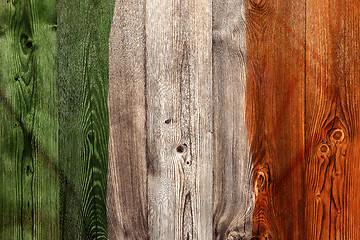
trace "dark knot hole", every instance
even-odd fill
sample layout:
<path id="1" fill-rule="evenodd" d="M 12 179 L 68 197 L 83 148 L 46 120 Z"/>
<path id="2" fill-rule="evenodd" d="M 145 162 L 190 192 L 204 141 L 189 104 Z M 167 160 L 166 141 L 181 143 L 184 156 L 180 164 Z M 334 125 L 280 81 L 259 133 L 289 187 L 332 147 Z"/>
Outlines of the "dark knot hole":
<path id="1" fill-rule="evenodd" d="M 179 145 L 176 149 L 177 152 L 179 153 L 183 153 L 185 151 L 185 147 L 183 145 Z"/>

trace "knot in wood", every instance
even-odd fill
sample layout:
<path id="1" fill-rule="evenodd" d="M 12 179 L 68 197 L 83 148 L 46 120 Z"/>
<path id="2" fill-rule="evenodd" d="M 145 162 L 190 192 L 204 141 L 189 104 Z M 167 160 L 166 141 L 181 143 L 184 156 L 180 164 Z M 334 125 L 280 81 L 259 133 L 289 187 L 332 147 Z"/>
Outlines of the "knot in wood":
<path id="1" fill-rule="evenodd" d="M 176 152 L 181 154 L 185 152 L 186 150 L 186 144 L 184 144 L 177 146 L 176 151 Z"/>
<path id="2" fill-rule="evenodd" d="M 328 144 L 321 144 L 319 147 L 318 152 L 319 150 L 319 155 L 322 156 L 329 156 L 331 151 L 331 150 Z"/>
<path id="3" fill-rule="evenodd" d="M 266 163 L 266 165 L 259 169 L 256 174 L 255 185 L 255 194 L 258 195 L 258 194 L 267 190 L 269 186 L 270 182 L 270 172 L 269 167 Z"/>
<path id="4" fill-rule="evenodd" d="M 264 1 L 262 0 L 251 0 L 250 3 L 252 6 L 258 7 L 262 7 L 264 5 Z"/>
<path id="5" fill-rule="evenodd" d="M 343 130 L 341 129 L 336 129 L 332 131 L 330 138 L 333 142 L 338 143 L 344 142 L 343 141 L 345 137 L 345 134 Z"/>
<path id="6" fill-rule="evenodd" d="M 33 49 L 33 39 L 29 36 L 25 34 L 21 34 L 20 39 L 21 46 L 24 54 L 28 54 L 31 49 Z"/>
<path id="7" fill-rule="evenodd" d="M 230 232 L 226 238 L 226 240 L 243 240 L 245 239 L 243 235 L 244 234 L 239 233 L 241 232 L 235 231 L 234 230 Z"/>
<path id="8" fill-rule="evenodd" d="M 267 5 L 266 1 L 262 0 L 250 0 L 250 2 L 249 2 L 252 9 L 257 11 L 260 12 L 266 12 Z"/>
<path id="9" fill-rule="evenodd" d="M 252 240 L 268 240 L 268 237 L 260 235 L 257 236 L 252 238 L 250 239 Z"/>

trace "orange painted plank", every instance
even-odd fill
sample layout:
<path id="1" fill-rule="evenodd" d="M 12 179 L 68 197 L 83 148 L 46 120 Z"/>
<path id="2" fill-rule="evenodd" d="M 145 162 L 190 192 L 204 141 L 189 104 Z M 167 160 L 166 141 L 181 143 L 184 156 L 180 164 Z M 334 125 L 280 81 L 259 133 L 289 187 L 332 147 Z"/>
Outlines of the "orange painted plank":
<path id="1" fill-rule="evenodd" d="M 246 17 L 247 29 L 247 66 L 246 115 L 250 146 L 254 168 L 254 180 L 255 204 L 253 226 L 253 236 L 259 239 L 303 239 L 304 229 L 303 168 L 305 144 L 304 132 L 305 88 L 305 0 L 293 1 L 279 0 L 275 1 L 259 0 L 248 0 L 247 5 L 247 13 Z"/>
<path id="2" fill-rule="evenodd" d="M 306 239 L 360 239 L 360 222 L 359 211 L 360 201 L 358 197 L 360 192 L 359 169 L 359 157 L 360 153 L 359 142 L 359 99 L 360 95 L 359 70 L 359 49 L 360 31 L 359 27 L 360 15 L 360 3 L 356 1 L 327 0 L 321 1 L 307 0 L 306 11 L 306 100 L 306 137 L 310 147 L 306 154 L 306 176 L 305 180 L 306 210 L 305 214 L 306 230 Z"/>

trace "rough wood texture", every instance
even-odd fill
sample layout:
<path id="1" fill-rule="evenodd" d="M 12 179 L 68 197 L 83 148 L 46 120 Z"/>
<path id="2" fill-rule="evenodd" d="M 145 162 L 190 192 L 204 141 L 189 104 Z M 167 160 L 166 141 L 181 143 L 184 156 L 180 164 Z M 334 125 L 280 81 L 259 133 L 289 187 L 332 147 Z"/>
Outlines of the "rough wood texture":
<path id="1" fill-rule="evenodd" d="M 213 2 L 213 79 L 214 89 L 213 96 L 214 110 L 214 145 L 213 149 L 214 157 L 214 187 L 213 196 L 214 206 L 213 214 L 214 224 L 213 228 L 214 234 L 212 239 L 250 239 L 252 235 L 252 228 L 254 199 L 252 171 L 252 164 L 245 120 L 245 88 L 246 84 L 245 71 L 246 34 L 245 29 L 245 1 L 234 1 L 222 0 Z"/>
<path id="2" fill-rule="evenodd" d="M 0 2 L 0 239 L 184 239 L 225 240 L 276 239 L 282 240 L 323 239 L 360 239 L 359 135 L 360 71 L 360 2 L 353 0 L 295 0 L 239 0 L 117 0 L 113 10 L 114 0 L 58 0 L 10 0 Z"/>
<path id="3" fill-rule="evenodd" d="M 192 1 L 185 1 L 168 0 L 164 1 L 146 1 L 146 61 L 147 127 L 148 133 L 147 142 L 149 213 L 149 232 L 153 239 L 210 239 L 212 234 L 212 115 L 212 106 L 209 100 L 212 96 L 211 59 L 211 1 L 206 0 Z"/>
<path id="4" fill-rule="evenodd" d="M 211 20 L 212 1 L 170 1 L 118 1 L 115 10 L 115 15 L 110 42 L 111 73 L 109 98 L 110 120 L 109 178 L 108 201 L 109 237 L 116 239 L 212 239 L 212 106 L 211 101 L 212 95 Z"/>
<path id="5" fill-rule="evenodd" d="M 148 230 L 147 192 L 146 135 L 146 108 L 145 89 L 146 85 L 145 32 L 145 1 L 131 0 L 117 0 L 115 6 L 114 17 L 110 37 L 110 65 L 109 96 L 108 100 L 110 128 L 109 153 L 109 164 L 107 200 L 109 239 L 149 239 Z"/>
<path id="6" fill-rule="evenodd" d="M 254 167 L 254 179 L 255 203 L 253 227 L 253 234 L 256 239 L 304 239 L 304 196 L 303 192 L 304 184 L 303 170 L 304 166 L 304 115 L 305 93 L 304 89 L 305 81 L 305 23 L 305 0 L 292 1 L 280 0 L 275 1 L 261 0 L 247 0 L 247 69 L 246 112 L 248 132 Z"/>
<path id="7" fill-rule="evenodd" d="M 306 239 L 359 239 L 360 235 L 359 228 L 360 224 L 359 211 L 360 202 L 359 161 L 360 150 L 359 145 L 359 104 L 360 90 L 359 76 L 360 8 L 360 3 L 356 1 L 349 1 L 329 0 L 320 2 L 312 0 L 307 0 L 306 9 L 306 67 L 307 71 L 306 80 L 306 136 L 310 146 L 306 154 L 306 210 L 305 214 L 306 230 Z"/>
<path id="8" fill-rule="evenodd" d="M 83 1 L 59 0 L 57 4 L 58 8 L 58 27 L 59 99 L 59 146 L 60 170 L 64 175 L 61 182 L 61 231 L 63 239 L 106 239 L 107 233 L 106 200 L 108 152 L 108 134 L 109 130 L 107 101 L 108 87 L 108 41 L 113 11 L 114 0 L 99 1 L 87 0 Z"/>
<path id="9" fill-rule="evenodd" d="M 59 190 L 59 178 L 55 170 L 58 163 L 58 147 L 57 142 L 58 130 L 56 59 L 56 6 L 53 0 L 21 0 L 17 1 L 1 1 L 0 6 L 0 144 L 0 239 L 58 239 L 60 234 L 59 229 L 59 206 L 58 202 Z"/>

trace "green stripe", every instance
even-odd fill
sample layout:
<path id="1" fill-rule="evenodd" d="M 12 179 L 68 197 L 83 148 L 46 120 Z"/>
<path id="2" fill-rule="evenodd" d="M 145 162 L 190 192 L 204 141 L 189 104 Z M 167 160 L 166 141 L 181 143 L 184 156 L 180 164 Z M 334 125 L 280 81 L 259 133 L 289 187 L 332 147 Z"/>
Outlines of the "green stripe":
<path id="1" fill-rule="evenodd" d="M 56 239 L 60 238 L 59 223 L 59 179 L 56 171 L 58 164 L 58 108 L 57 85 L 57 68 L 56 57 L 57 53 L 56 36 L 56 7 L 55 0 L 14 0 L 12 1 L 1 1 L 0 6 L 0 104 L 0 215 L 0 239 Z"/>
<path id="2" fill-rule="evenodd" d="M 88 0 L 84 1 L 46 0 L 10 0 L 0 2 L 0 162 L 0 239 L 107 239 L 106 208 L 106 192 L 108 137 L 109 131 L 107 103 L 108 79 L 108 41 L 113 11 L 113 0 L 100 1 Z"/>
<path id="3" fill-rule="evenodd" d="M 113 11 L 113 0 L 98 1 L 90 0 L 81 1 L 59 0 L 58 5 L 58 43 L 59 49 L 58 54 L 59 70 L 59 147 L 60 169 L 67 182 L 62 184 L 61 191 L 61 229 L 64 239 L 107 239 L 106 199 L 108 144 L 109 129 L 107 104 L 108 84 L 108 41 Z"/>

